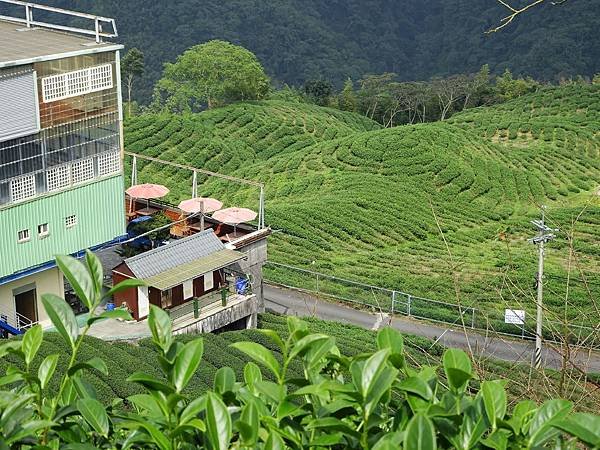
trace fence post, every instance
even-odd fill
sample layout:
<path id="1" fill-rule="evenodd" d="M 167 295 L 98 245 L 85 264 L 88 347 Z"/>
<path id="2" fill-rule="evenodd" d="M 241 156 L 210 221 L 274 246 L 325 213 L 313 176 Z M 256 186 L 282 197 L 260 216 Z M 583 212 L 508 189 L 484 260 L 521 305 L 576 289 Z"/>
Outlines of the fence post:
<path id="1" fill-rule="evenodd" d="M 472 308 L 471 307 L 472 313 L 471 328 L 474 329 L 475 315 L 475 310 L 476 309 Z"/>
<path id="2" fill-rule="evenodd" d="M 316 273 L 316 291 L 318 294 L 319 290 L 319 275 L 320 274 Z"/>
<path id="3" fill-rule="evenodd" d="M 411 304 L 412 296 L 409 294 L 407 294 L 407 315 L 410 316 L 411 316 Z"/>
<path id="4" fill-rule="evenodd" d="M 396 292 L 397 291 L 392 291 L 392 299 L 391 310 L 391 314 L 393 315 L 395 311 L 395 310 Z"/>

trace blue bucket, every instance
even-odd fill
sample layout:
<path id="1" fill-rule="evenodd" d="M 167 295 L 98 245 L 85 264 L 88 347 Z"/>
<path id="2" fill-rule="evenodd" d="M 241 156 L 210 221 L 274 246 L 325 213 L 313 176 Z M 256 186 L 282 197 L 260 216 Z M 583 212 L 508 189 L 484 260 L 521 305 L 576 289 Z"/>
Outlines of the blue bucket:
<path id="1" fill-rule="evenodd" d="M 106 311 L 111 311 L 115 310 L 115 304 L 112 302 L 108 302 L 106 305 Z"/>

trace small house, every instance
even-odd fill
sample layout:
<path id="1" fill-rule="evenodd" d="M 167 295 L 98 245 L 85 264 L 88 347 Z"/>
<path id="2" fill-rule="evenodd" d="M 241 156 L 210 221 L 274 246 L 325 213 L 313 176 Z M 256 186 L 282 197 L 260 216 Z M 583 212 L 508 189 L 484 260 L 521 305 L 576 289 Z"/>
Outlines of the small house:
<path id="1" fill-rule="evenodd" d="M 113 285 L 129 278 L 137 278 L 145 281 L 146 285 L 135 289 L 128 289 L 114 295 L 115 307 L 122 307 L 124 302 L 136 320 L 144 319 L 148 315 L 150 304 L 169 310 L 178 308 L 194 299 L 201 299 L 218 293 L 221 288 L 225 286 L 227 269 L 246 258 L 246 254 L 226 248 L 211 228 L 185 238 L 173 241 L 168 244 L 126 259 L 112 271 Z"/>

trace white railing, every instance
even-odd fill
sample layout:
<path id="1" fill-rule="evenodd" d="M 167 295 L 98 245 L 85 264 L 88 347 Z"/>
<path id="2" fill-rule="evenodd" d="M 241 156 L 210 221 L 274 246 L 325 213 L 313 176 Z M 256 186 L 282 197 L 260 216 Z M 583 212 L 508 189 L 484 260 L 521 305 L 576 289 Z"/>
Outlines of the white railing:
<path id="1" fill-rule="evenodd" d="M 17 0 L 0 0 L 1 3 L 20 6 L 24 7 L 25 18 L 0 15 L 0 19 L 3 19 L 25 24 L 28 28 L 35 26 L 81 34 L 94 36 L 97 43 L 101 43 L 101 37 L 110 38 L 117 37 L 118 35 L 114 19 L 90 14 L 84 13 L 43 5 Z M 44 22 L 34 20 L 34 10 L 41 10 L 74 17 L 89 19 L 94 21 L 94 30 L 82 28 L 72 27 Z M 112 32 L 107 32 L 103 30 L 103 24 L 112 26 Z"/>
<path id="2" fill-rule="evenodd" d="M 4 310 L 0 310 L 0 320 L 3 320 L 11 326 L 17 329 L 24 330 L 29 328 L 37 323 L 37 321 L 33 321 L 25 316 L 15 311 L 9 312 Z"/>

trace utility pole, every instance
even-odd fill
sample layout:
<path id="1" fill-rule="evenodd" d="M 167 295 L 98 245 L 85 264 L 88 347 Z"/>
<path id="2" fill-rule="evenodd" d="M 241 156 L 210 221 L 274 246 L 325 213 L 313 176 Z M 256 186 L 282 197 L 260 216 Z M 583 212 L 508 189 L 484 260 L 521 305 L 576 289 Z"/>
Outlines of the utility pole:
<path id="1" fill-rule="evenodd" d="M 545 225 L 545 213 L 546 207 L 542 204 L 541 211 L 542 216 L 541 220 L 534 220 L 530 222 L 538 229 L 538 233 L 535 237 L 528 239 L 529 242 L 538 245 L 538 271 L 536 276 L 537 294 L 536 334 L 535 350 L 534 357 L 534 365 L 537 370 L 541 365 L 542 326 L 543 300 L 543 280 L 544 258 L 544 247 L 546 243 L 554 239 L 555 235 L 551 232 L 558 232 L 560 229 L 553 229 Z"/>

